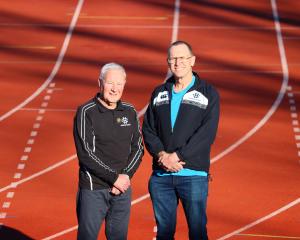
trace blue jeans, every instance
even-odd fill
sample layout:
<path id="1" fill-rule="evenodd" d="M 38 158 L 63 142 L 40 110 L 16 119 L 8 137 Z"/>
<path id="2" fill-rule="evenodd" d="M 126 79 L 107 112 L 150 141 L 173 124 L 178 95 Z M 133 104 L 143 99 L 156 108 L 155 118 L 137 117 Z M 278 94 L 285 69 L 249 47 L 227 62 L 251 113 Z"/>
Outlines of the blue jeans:
<path id="1" fill-rule="evenodd" d="M 173 240 L 176 228 L 177 207 L 179 200 L 182 202 L 189 229 L 189 240 L 208 240 L 206 225 L 207 221 L 206 211 L 208 191 L 208 177 L 202 176 L 157 176 L 153 174 L 150 179 L 149 184 L 149 190 L 152 202 L 157 226 L 157 233 L 156 240 Z"/>
<path id="2" fill-rule="evenodd" d="M 78 227 L 77 240 L 96 240 L 98 236 L 103 220 L 105 219 L 105 235 L 108 240 L 126 240 L 127 238 L 129 218 L 130 214 L 131 202 L 131 187 L 125 193 L 118 195 L 114 195 L 110 193 L 109 189 L 97 190 L 79 189 L 77 196 L 77 211 Z"/>

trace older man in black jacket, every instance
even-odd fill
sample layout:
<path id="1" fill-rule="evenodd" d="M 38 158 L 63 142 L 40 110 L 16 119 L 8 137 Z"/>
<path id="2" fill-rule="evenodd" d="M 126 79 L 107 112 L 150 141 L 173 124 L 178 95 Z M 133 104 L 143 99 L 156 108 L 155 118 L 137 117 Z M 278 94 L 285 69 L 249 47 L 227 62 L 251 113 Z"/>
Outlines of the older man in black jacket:
<path id="1" fill-rule="evenodd" d="M 108 240 L 123 240 L 127 239 L 127 235 L 131 201 L 131 195 L 130 180 L 137 169 L 143 155 L 143 144 L 136 111 L 133 106 L 120 100 L 123 92 L 126 80 L 126 74 L 124 69 L 121 65 L 114 63 L 109 63 L 102 67 L 99 79 L 100 92 L 93 98 L 78 108 L 74 121 L 74 137 L 80 169 L 79 170 L 79 187 L 77 199 L 78 240 L 96 240 L 103 220 L 105 219 L 105 233 Z"/>

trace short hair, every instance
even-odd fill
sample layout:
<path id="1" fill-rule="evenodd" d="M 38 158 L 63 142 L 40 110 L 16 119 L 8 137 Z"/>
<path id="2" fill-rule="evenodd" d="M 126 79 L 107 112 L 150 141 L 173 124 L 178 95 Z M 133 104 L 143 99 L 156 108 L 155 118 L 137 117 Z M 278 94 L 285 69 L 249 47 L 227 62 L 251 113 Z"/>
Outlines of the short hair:
<path id="1" fill-rule="evenodd" d="M 112 62 L 110 63 L 108 63 L 103 66 L 102 66 L 99 77 L 100 80 L 104 80 L 105 76 L 109 70 L 121 70 L 123 72 L 124 76 L 125 79 L 126 77 L 126 73 L 125 69 L 122 65 Z"/>
<path id="2" fill-rule="evenodd" d="M 173 46 L 183 45 L 187 46 L 188 49 L 191 55 L 194 56 L 193 50 L 190 44 L 184 41 L 179 40 L 174 42 L 169 46 L 168 51 L 168 58 L 170 55 L 170 51 Z"/>

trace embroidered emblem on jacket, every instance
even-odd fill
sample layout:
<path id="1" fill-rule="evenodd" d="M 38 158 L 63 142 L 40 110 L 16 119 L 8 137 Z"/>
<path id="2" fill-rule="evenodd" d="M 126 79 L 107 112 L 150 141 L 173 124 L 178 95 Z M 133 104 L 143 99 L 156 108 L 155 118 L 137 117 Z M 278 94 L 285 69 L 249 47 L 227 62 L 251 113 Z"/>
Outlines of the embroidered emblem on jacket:
<path id="1" fill-rule="evenodd" d="M 168 92 L 166 91 L 162 91 L 164 92 L 159 92 L 157 97 L 154 99 L 153 104 L 154 106 L 158 106 L 164 104 L 169 104 L 169 99 Z"/>
<path id="2" fill-rule="evenodd" d="M 194 90 L 193 91 L 186 93 L 183 98 L 182 103 L 189 104 L 199 107 L 203 109 L 206 109 L 208 105 L 208 100 L 201 92 Z"/>
<path id="3" fill-rule="evenodd" d="M 124 127 L 131 126 L 131 122 L 130 124 L 129 121 L 127 117 L 123 117 L 121 118 L 117 118 L 117 123 L 120 124 L 121 127 Z"/>

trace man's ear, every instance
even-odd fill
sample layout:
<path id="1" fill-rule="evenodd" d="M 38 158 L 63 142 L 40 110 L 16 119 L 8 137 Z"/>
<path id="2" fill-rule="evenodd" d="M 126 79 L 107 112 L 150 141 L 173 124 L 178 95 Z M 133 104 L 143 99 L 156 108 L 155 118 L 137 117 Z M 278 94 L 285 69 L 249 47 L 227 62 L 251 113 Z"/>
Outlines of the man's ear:
<path id="1" fill-rule="evenodd" d="M 194 66 L 196 61 L 196 57 L 194 55 L 191 59 L 191 66 L 193 67 Z"/>

